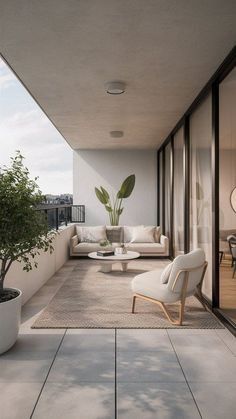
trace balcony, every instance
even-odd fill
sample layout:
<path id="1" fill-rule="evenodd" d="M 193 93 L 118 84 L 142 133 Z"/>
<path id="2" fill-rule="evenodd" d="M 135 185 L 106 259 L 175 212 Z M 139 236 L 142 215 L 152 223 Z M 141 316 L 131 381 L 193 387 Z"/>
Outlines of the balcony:
<path id="1" fill-rule="evenodd" d="M 229 330 L 235 333 L 236 291 L 233 266 L 235 262 L 228 250 L 228 234 L 235 233 L 236 125 L 236 91 L 235 2 L 206 0 L 199 5 L 197 1 L 128 1 L 121 0 L 24 2 L 11 1 L 2 3 L 0 16 L 1 62 L 6 64 L 11 74 L 0 74 L 1 102 L 1 156 L 11 147 L 31 154 L 36 177 L 40 168 L 48 192 L 65 192 L 73 177 L 73 203 L 85 205 L 43 206 L 37 209 L 46 216 L 49 226 L 59 232 L 54 239 L 54 253 L 38 253 L 38 268 L 26 273 L 19 263 L 14 263 L 7 275 L 6 286 L 21 288 L 23 295 L 22 317 L 19 337 L 15 345 L 0 357 L 0 419 L 213 419 L 235 419 L 236 369 L 236 340 Z M 103 226 L 108 223 L 108 214 L 95 195 L 94 188 L 102 185 L 116 197 L 118 183 L 133 172 L 137 180 L 132 198 L 120 209 L 122 226 L 152 226 L 168 239 L 168 252 L 164 256 L 139 258 L 123 265 L 101 270 L 98 261 L 83 257 L 70 257 L 70 241 L 73 236 L 77 244 L 75 224 L 86 226 Z M 192 297 L 186 299 L 186 323 L 181 326 L 170 324 L 156 305 L 150 303 L 150 297 L 137 302 L 136 315 L 132 314 L 132 299 L 131 282 L 136 275 L 163 270 L 173 259 L 197 248 L 204 250 L 208 264 L 200 300 Z M 22 91 L 30 93 L 38 107 L 35 113 L 28 100 L 21 102 Z M 11 92 L 14 77 L 18 79 L 19 89 Z M 66 143 L 70 148 L 70 160 L 63 150 Z M 13 116 L 8 119 L 7 106 L 13 109 Z M 47 123 L 57 132 L 44 130 Z M 173 309 L 173 317 L 179 308 L 176 303 Z M 57 187 L 57 191 L 51 190 L 53 180 Z M 153 234 L 154 245 L 159 244 Z"/>

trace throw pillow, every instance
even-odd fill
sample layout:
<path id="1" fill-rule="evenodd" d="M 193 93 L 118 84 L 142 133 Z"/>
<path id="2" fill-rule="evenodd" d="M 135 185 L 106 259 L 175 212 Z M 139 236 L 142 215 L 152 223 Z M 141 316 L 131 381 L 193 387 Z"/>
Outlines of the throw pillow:
<path id="1" fill-rule="evenodd" d="M 155 242 L 160 243 L 161 229 L 160 225 L 159 227 L 158 225 L 155 229 L 154 238 L 155 238 Z"/>
<path id="2" fill-rule="evenodd" d="M 138 226 L 133 229 L 133 233 L 131 241 L 131 243 L 153 243 L 155 242 L 154 237 L 155 227 L 151 226 Z"/>
<path id="3" fill-rule="evenodd" d="M 159 226 L 147 226 L 150 228 L 154 228 L 154 240 L 156 243 L 160 243 L 161 229 L 161 227 Z"/>
<path id="4" fill-rule="evenodd" d="M 97 243 L 99 243 L 101 241 L 107 240 L 106 231 L 106 230 L 105 226 L 101 226 L 87 227 L 76 226 L 76 229 L 78 237 L 80 242 Z"/>
<path id="5" fill-rule="evenodd" d="M 123 241 L 123 231 L 122 227 L 116 226 L 108 226 L 106 227 L 106 231 L 107 239 L 108 239 L 110 243 L 122 243 Z"/>
<path id="6" fill-rule="evenodd" d="M 166 266 L 162 272 L 161 276 L 161 280 L 160 278 L 162 284 L 167 284 L 169 279 L 173 263 L 172 261 L 171 263 Z"/>
<path id="7" fill-rule="evenodd" d="M 141 225 L 137 226 L 124 226 L 123 229 L 124 239 L 124 243 L 128 243 L 131 242 L 133 234 L 134 229 L 137 227 L 141 227 Z"/>

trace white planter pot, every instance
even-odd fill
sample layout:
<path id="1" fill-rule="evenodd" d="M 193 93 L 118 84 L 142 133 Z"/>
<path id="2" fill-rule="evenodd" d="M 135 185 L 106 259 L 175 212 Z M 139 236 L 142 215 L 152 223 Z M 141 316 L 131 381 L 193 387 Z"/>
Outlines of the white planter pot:
<path id="1" fill-rule="evenodd" d="M 21 316 L 21 304 L 22 292 L 15 288 L 10 288 L 19 292 L 19 295 L 15 298 L 6 302 L 0 303 L 0 354 L 4 353 L 13 346 L 17 339 L 19 331 Z"/>

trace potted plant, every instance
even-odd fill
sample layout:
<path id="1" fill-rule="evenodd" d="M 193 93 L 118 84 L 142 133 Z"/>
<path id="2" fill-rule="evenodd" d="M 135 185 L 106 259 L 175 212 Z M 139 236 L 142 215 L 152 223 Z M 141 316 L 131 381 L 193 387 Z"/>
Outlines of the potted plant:
<path id="1" fill-rule="evenodd" d="M 115 199 L 111 200 L 109 193 L 101 186 L 99 190 L 96 186 L 95 188 L 95 192 L 98 199 L 105 207 L 106 210 L 109 214 L 110 224 L 114 226 L 118 226 L 120 217 L 123 211 L 122 203 L 124 199 L 128 198 L 131 194 L 134 188 L 135 184 L 135 176 L 136 175 L 132 174 L 125 179 L 116 195 Z"/>
<path id="2" fill-rule="evenodd" d="M 20 262 L 24 270 L 28 272 L 34 267 L 38 267 L 35 259 L 40 250 L 53 252 L 52 242 L 56 232 L 48 231 L 47 222 L 44 215 L 40 211 L 36 211 L 37 205 L 42 202 L 43 198 L 42 194 L 36 182 L 37 178 L 33 180 L 29 178 L 29 171 L 23 164 L 23 158 L 18 150 L 15 157 L 11 159 L 11 163 L 10 167 L 4 167 L 0 169 L 0 274 L 0 354 L 6 351 L 15 343 L 19 331 L 22 293 L 19 289 L 4 287 L 6 276 L 13 262 Z"/>

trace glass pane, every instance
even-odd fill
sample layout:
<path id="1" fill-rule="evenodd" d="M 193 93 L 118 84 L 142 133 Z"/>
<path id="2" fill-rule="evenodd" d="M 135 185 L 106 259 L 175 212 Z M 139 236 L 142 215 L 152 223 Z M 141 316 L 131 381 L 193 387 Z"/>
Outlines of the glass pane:
<path id="1" fill-rule="evenodd" d="M 181 127 L 174 137 L 174 203 L 174 210 L 173 214 L 174 220 L 174 231 L 173 240 L 174 252 L 174 256 L 184 253 L 184 159 L 183 153 L 184 143 L 184 131 Z"/>
<path id="2" fill-rule="evenodd" d="M 190 248 L 195 249 L 199 247 L 205 251 L 208 267 L 203 286 L 203 292 L 211 301 L 212 297 L 212 184 L 211 161 L 212 126 L 211 98 L 210 94 L 205 101 L 200 105 L 190 118 L 190 164 L 191 170 L 190 191 Z"/>
<path id="3" fill-rule="evenodd" d="M 220 85 L 219 92 L 219 128 L 220 146 L 219 165 L 220 211 L 220 227 L 219 225 L 220 235 L 219 247 L 220 253 L 219 257 L 220 267 L 220 308 L 236 323 L 236 229 L 236 195 L 235 191 L 236 183 L 236 69 L 234 69 L 224 80 Z M 235 234 L 235 240 L 233 237 Z"/>
<path id="4" fill-rule="evenodd" d="M 159 212 L 159 220 L 161 228 L 162 233 L 163 231 L 163 215 L 162 211 L 163 205 L 163 168 L 163 152 L 160 152 L 159 157 Z"/>
<path id="5" fill-rule="evenodd" d="M 170 186 L 171 178 L 171 171 L 170 173 L 171 167 L 171 159 L 170 161 L 171 155 L 171 144 L 169 143 L 165 148 L 165 235 L 170 238 L 170 206 L 171 190 Z"/>

